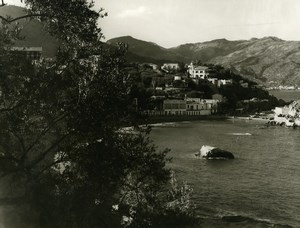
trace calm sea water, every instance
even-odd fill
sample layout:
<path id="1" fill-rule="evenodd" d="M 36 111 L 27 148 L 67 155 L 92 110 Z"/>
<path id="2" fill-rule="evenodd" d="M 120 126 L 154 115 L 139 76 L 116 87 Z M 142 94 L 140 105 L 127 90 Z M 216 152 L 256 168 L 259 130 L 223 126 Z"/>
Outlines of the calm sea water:
<path id="1" fill-rule="evenodd" d="M 270 89 L 269 94 L 273 95 L 279 99 L 284 99 L 282 100 L 289 102 L 287 101 L 296 100 L 300 100 L 300 90 L 271 90 Z"/>
<path id="2" fill-rule="evenodd" d="M 161 149 L 166 147 L 171 149 L 170 154 L 173 158 L 171 166 L 175 171 L 178 179 L 187 181 L 194 189 L 193 197 L 198 206 L 197 215 L 208 218 L 202 227 L 300 227 L 300 129 L 292 129 L 281 127 L 272 127 L 260 130 L 261 122 L 250 120 L 227 120 L 225 121 L 206 121 L 184 122 L 164 124 L 153 127 L 151 137 L 156 145 Z M 233 152 L 237 159 L 231 160 L 207 160 L 196 158 L 194 155 L 202 145 L 212 145 Z M 241 216 L 242 221 L 233 223 L 224 220 L 224 216 Z M 237 135 L 232 133 L 249 133 L 252 135 Z"/>

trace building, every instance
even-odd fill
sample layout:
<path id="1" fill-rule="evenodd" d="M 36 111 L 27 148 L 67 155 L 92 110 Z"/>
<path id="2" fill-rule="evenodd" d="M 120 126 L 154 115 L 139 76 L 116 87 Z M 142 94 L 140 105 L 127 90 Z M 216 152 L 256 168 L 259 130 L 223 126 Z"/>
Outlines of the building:
<path id="1" fill-rule="evenodd" d="M 220 101 L 212 99 L 190 98 L 185 98 L 184 100 L 179 98 L 177 99 L 164 99 L 164 101 L 162 96 L 159 100 L 163 100 L 162 108 L 157 108 L 153 110 L 149 110 L 146 112 L 150 115 L 189 115 L 196 116 L 211 115 L 211 114 L 216 112 L 217 110 L 217 106 L 219 102 Z"/>
<path id="2" fill-rule="evenodd" d="M 187 115 L 211 115 L 211 110 L 207 104 L 207 103 L 203 102 L 205 101 L 199 98 L 186 98 L 186 101 Z"/>
<path id="3" fill-rule="evenodd" d="M 168 99 L 166 100 L 164 100 L 163 104 L 164 114 L 167 115 L 185 115 L 186 113 L 186 102 L 185 100 L 173 99 L 175 100 Z"/>
<path id="4" fill-rule="evenodd" d="M 162 67 L 161 68 L 161 69 L 166 71 L 168 72 L 173 71 L 177 71 L 181 68 L 180 67 L 178 63 L 164 63 Z"/>
<path id="5" fill-rule="evenodd" d="M 207 109 L 210 109 L 211 111 L 211 113 L 217 113 L 218 109 L 218 106 L 219 100 L 213 99 L 203 99 L 203 102 L 206 103 L 207 107 Z"/>
<path id="6" fill-rule="evenodd" d="M 201 79 L 205 79 L 209 77 L 209 68 L 204 66 L 195 66 L 192 62 L 189 66 L 188 64 L 188 72 L 191 78 Z"/>
<path id="7" fill-rule="evenodd" d="M 182 79 L 182 77 L 180 76 L 174 76 L 174 81 L 181 81 Z"/>
<path id="8" fill-rule="evenodd" d="M 17 54 L 30 60 L 39 60 L 42 56 L 42 47 L 12 47 L 11 50 L 12 52 L 17 53 Z"/>
<path id="9" fill-rule="evenodd" d="M 233 80 L 231 79 L 219 79 L 218 82 L 218 87 L 224 86 L 225 85 L 229 85 L 233 84 Z"/>

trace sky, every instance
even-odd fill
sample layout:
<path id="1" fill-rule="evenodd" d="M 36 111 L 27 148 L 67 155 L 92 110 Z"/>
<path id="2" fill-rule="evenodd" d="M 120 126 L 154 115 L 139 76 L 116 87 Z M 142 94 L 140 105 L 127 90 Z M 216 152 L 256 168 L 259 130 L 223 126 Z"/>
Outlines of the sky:
<path id="1" fill-rule="evenodd" d="M 164 47 L 174 47 L 186 43 L 190 43 L 201 42 L 224 38 L 231 40 L 249 39 L 254 37 L 259 38 L 267 36 L 275 36 L 285 40 L 300 40 L 300 0 L 95 0 L 96 5 L 94 9 L 104 8 L 109 16 L 99 20 L 99 25 L 102 29 L 107 40 L 116 37 L 129 35 L 135 38 L 153 42 Z M 11 4 L 20 3 L 20 0 L 5 0 Z"/>

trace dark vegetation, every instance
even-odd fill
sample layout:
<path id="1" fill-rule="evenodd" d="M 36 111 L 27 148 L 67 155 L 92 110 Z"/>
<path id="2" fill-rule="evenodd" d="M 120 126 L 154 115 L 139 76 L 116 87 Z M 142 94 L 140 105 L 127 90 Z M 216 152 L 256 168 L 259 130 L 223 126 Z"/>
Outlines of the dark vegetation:
<path id="1" fill-rule="evenodd" d="M 149 75 L 129 74 L 125 67 L 124 55 L 127 51 L 123 44 L 109 50 L 103 45 L 101 28 L 97 27 L 97 19 L 105 16 L 104 11 L 94 12 L 92 3 L 85 0 L 25 0 L 28 9 L 22 18 L 1 17 L 0 48 L 0 185 L 1 226 L 9 227 L 174 227 L 194 223 L 194 206 L 190 199 L 191 189 L 186 184 L 178 185 L 174 175 L 165 165 L 170 161 L 166 156 L 168 150 L 158 151 L 148 137 L 149 130 L 138 128 L 139 118 L 132 97 L 133 90 L 146 98 L 152 80 Z M 11 51 L 11 47 L 22 38 L 21 29 L 13 22 L 36 19 L 42 21 L 46 31 L 58 40 L 60 45 L 54 59 L 50 61 L 43 59 L 34 63 Z M 121 129 L 126 125 L 135 126 L 136 131 L 128 132 Z M 4 7 L 5 0 L 0 7 Z"/>

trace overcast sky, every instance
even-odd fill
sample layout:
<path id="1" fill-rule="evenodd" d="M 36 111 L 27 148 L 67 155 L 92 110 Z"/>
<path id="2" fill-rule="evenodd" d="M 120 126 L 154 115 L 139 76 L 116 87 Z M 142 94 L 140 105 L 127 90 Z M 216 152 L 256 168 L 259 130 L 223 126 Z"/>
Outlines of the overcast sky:
<path id="1" fill-rule="evenodd" d="M 214 39 L 225 38 L 230 40 L 247 39 L 254 37 L 260 38 L 266 36 L 275 36 L 287 40 L 300 40 L 300 0 L 95 0 L 97 8 L 103 7 L 109 16 L 100 20 L 99 25 L 103 30 L 106 39 L 127 35 L 140 39 L 154 42 L 165 47 L 173 47 L 185 43 L 209 41 Z M 21 1 L 18 0 L 6 0 L 12 3 Z"/>

